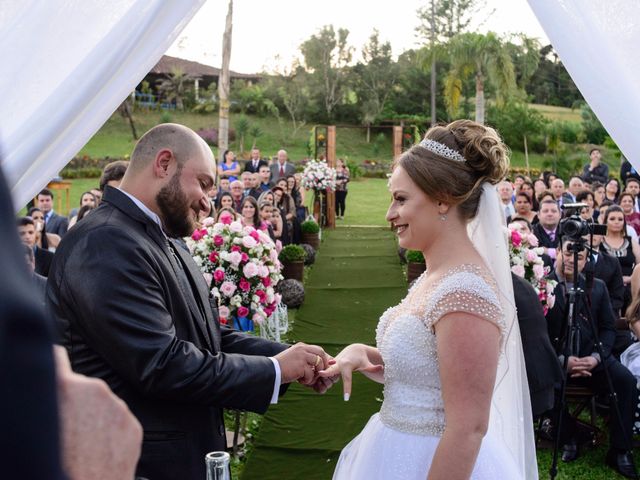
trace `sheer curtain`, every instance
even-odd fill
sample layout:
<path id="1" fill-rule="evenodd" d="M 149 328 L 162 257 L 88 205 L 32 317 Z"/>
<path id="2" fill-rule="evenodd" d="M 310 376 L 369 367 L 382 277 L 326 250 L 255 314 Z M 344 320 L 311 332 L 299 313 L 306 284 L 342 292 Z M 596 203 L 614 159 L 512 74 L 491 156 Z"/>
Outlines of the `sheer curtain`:
<path id="1" fill-rule="evenodd" d="M 527 0 L 580 91 L 620 149 L 636 169 L 640 170 L 640 56 L 637 51 L 640 41 L 640 0 Z"/>
<path id="2" fill-rule="evenodd" d="M 3 63 L 0 81 L 0 160 L 11 188 L 15 206 L 23 206 L 78 152 L 154 65 L 206 0 L 21 0 L 17 1 L 3 1 L 0 10 L 0 57 Z"/>

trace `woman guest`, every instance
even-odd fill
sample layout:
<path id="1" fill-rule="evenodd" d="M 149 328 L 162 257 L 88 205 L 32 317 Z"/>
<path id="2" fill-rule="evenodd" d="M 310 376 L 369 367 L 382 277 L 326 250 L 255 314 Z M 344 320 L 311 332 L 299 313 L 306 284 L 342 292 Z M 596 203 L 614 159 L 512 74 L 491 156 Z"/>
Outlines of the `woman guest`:
<path id="1" fill-rule="evenodd" d="M 591 189 L 594 194 L 595 209 L 599 209 L 600 206 L 605 199 L 605 187 L 599 182 L 595 182 L 591 185 Z"/>
<path id="2" fill-rule="evenodd" d="M 516 193 L 522 192 L 528 194 L 528 195 L 532 202 L 532 211 L 538 212 L 539 206 L 536 199 L 534 185 L 530 180 L 525 179 L 520 186 Z"/>
<path id="3" fill-rule="evenodd" d="M 544 201 L 549 200 L 556 201 L 556 200 L 553 194 L 550 190 L 544 190 L 544 191 L 537 195 L 537 201 L 538 205 L 541 205 Z"/>
<path id="4" fill-rule="evenodd" d="M 217 224 L 218 223 L 221 222 L 224 217 L 228 217 L 233 221 L 235 221 L 239 219 L 239 215 L 238 214 L 233 208 L 228 207 L 224 207 L 218 210 L 215 220 Z"/>
<path id="5" fill-rule="evenodd" d="M 218 197 L 218 201 L 217 201 L 219 209 L 224 208 L 233 208 L 234 204 L 233 198 L 231 194 L 228 192 L 222 192 Z"/>
<path id="6" fill-rule="evenodd" d="M 601 244 L 601 248 L 607 253 L 617 258 L 621 267 L 625 289 L 625 299 L 623 307 L 623 311 L 625 311 L 630 302 L 631 296 L 630 285 L 632 272 L 636 264 L 640 263 L 640 246 L 637 241 L 626 234 L 626 224 L 624 214 L 622 208 L 616 205 L 608 207 L 604 216 L 604 222 L 607 227 L 607 234 L 605 235 Z"/>
<path id="7" fill-rule="evenodd" d="M 276 239 L 273 227 L 271 222 L 272 220 L 274 206 L 268 202 L 264 202 L 259 204 L 259 212 L 261 223 L 261 228 L 267 231 L 271 239 L 272 239 L 275 243 Z"/>
<path id="8" fill-rule="evenodd" d="M 61 240 L 60 236 L 56 234 L 46 232 L 46 225 L 44 219 L 44 214 L 38 207 L 33 207 L 29 209 L 28 214 L 34 221 L 36 229 L 36 242 L 38 246 L 43 249 L 55 252 Z"/>
<path id="9" fill-rule="evenodd" d="M 69 222 L 68 229 L 75 225 L 80 218 L 78 218 L 80 209 L 85 206 L 89 206 L 94 209 L 98 205 L 98 201 L 93 193 L 89 192 L 85 192 L 81 195 L 80 202 L 80 207 L 72 217 Z"/>
<path id="10" fill-rule="evenodd" d="M 283 232 L 282 241 L 283 245 L 291 243 L 297 243 L 299 235 L 296 236 L 294 228 L 297 224 L 295 220 L 295 205 L 292 198 L 286 193 L 282 187 L 277 186 L 272 189 L 274 196 L 275 206 L 279 207 L 283 220 Z"/>
<path id="11" fill-rule="evenodd" d="M 605 199 L 613 202 L 617 204 L 619 195 L 621 190 L 619 181 L 615 178 L 611 178 L 605 186 Z"/>
<path id="12" fill-rule="evenodd" d="M 230 182 L 237 181 L 240 173 L 240 165 L 236 160 L 235 156 L 233 152 L 228 150 L 223 153 L 222 161 L 218 167 L 218 175 L 221 179 L 224 178 L 228 178 Z"/>
<path id="13" fill-rule="evenodd" d="M 349 182 L 350 176 L 349 170 L 342 159 L 338 159 L 336 167 L 336 179 L 335 202 L 336 219 L 343 219 L 346 205 L 346 198 L 348 191 L 347 183 Z"/>
<path id="14" fill-rule="evenodd" d="M 258 206 L 256 199 L 250 196 L 246 196 L 242 201 L 241 206 L 241 219 L 244 226 L 250 226 L 258 229 L 261 224 L 259 211 Z"/>
<path id="15" fill-rule="evenodd" d="M 526 193 L 521 190 L 516 196 L 514 205 L 516 213 L 516 217 L 524 218 L 532 225 L 538 222 L 538 218 L 536 212 L 532 208 L 532 201 L 528 193 Z"/>
<path id="16" fill-rule="evenodd" d="M 589 190 L 583 190 L 576 195 L 576 203 L 585 203 L 588 207 L 582 210 L 581 215 L 584 220 L 591 222 L 598 222 L 599 212 L 596 208 L 595 197 L 593 192 Z"/>
<path id="17" fill-rule="evenodd" d="M 270 190 L 266 190 L 268 191 L 264 191 L 259 197 L 258 200 L 258 204 L 269 203 L 273 206 L 275 204 L 273 192 Z"/>
<path id="18" fill-rule="evenodd" d="M 273 238 L 277 241 L 282 242 L 284 227 L 286 225 L 282 218 L 281 214 L 280 209 L 274 206 L 272 209 L 272 217 L 270 222 L 272 227 L 274 236 Z"/>
<path id="19" fill-rule="evenodd" d="M 640 213 L 635 212 L 634 205 L 634 197 L 631 193 L 625 192 L 620 195 L 618 201 L 621 208 L 625 216 L 625 220 L 626 224 L 632 226 L 637 234 L 640 235 Z"/>
<path id="20" fill-rule="evenodd" d="M 306 216 L 306 209 L 304 205 L 304 193 L 299 188 L 297 184 L 296 179 L 294 175 L 290 175 L 285 179 L 287 180 L 288 194 L 293 198 L 296 210 L 296 216 L 300 224 L 305 220 Z"/>
<path id="21" fill-rule="evenodd" d="M 533 185 L 534 185 L 534 195 L 537 199 L 538 195 L 544 191 L 548 189 L 547 188 L 545 181 L 542 179 L 536 179 Z"/>

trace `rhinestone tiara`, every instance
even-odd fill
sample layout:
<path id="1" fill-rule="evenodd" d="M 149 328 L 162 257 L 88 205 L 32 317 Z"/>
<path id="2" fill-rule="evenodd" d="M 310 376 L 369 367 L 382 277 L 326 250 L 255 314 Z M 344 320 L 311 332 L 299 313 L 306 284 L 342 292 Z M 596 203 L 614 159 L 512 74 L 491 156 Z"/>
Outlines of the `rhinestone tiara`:
<path id="1" fill-rule="evenodd" d="M 465 162 L 466 160 L 460 153 L 454 150 L 439 142 L 429 139 L 424 139 L 418 144 L 422 147 L 438 155 L 454 161 Z"/>

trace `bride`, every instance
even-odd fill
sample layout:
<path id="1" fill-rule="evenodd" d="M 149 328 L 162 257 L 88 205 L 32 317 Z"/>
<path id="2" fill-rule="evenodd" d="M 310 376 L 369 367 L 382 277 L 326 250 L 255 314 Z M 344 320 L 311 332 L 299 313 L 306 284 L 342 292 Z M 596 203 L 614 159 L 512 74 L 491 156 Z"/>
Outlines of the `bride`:
<path id="1" fill-rule="evenodd" d="M 389 184 L 393 200 L 386 215 L 396 231 L 401 247 L 422 251 L 428 267 L 400 304 L 387 310 L 380 319 L 376 334 L 377 348 L 361 344 L 350 345 L 340 352 L 330 367 L 318 373 L 324 377 L 343 380 L 345 400 L 349 400 L 353 370 L 384 384 L 384 400 L 380 412 L 372 416 L 362 432 L 343 449 L 333 478 L 338 480 L 377 479 L 475 479 L 538 479 L 529 397 L 515 312 L 503 216 L 494 186 L 508 171 L 508 150 L 493 129 L 465 119 L 429 129 L 423 141 L 396 159 Z"/>

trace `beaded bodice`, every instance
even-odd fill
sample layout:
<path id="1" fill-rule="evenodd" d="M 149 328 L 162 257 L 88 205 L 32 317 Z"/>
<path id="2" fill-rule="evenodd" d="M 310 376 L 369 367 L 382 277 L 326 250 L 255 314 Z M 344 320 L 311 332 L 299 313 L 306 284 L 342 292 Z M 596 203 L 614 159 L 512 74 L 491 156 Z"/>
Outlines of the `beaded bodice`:
<path id="1" fill-rule="evenodd" d="M 482 268 L 476 265 L 468 264 L 453 268 L 436 280 L 429 278 L 427 271 L 418 279 L 400 304 L 387 310 L 381 317 L 376 332 L 376 341 L 385 365 L 384 378 L 384 400 L 380 413 L 381 420 L 387 425 L 398 430 L 419 434 L 439 436 L 444 430 L 445 422 L 434 326 L 441 317 L 454 312 L 467 312 L 490 321 L 500 328 L 503 340 L 506 328 L 493 278 Z"/>

